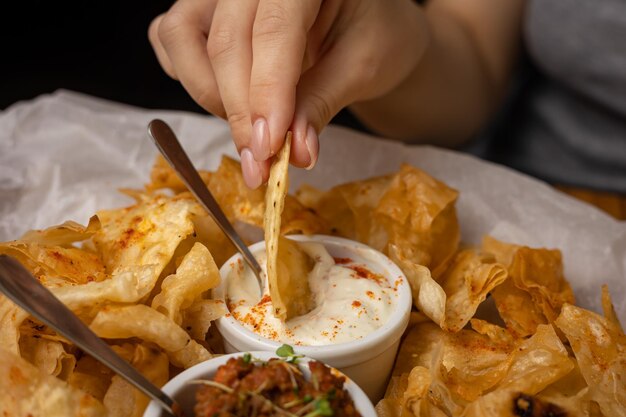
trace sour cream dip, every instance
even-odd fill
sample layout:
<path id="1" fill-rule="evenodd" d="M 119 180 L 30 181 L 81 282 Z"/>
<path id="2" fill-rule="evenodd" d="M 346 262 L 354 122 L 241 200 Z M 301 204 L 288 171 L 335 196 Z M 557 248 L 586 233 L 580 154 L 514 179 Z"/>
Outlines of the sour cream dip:
<path id="1" fill-rule="evenodd" d="M 318 346 L 349 342 L 363 338 L 385 324 L 395 309 L 398 297 L 398 289 L 387 278 L 372 271 L 356 260 L 348 258 L 333 258 L 321 243 L 313 242 L 299 242 L 300 247 L 315 261 L 315 265 L 308 277 L 309 284 L 316 307 L 308 313 L 283 322 L 272 314 L 273 309 L 265 272 L 266 258 L 264 250 L 252 252 L 263 268 L 264 286 L 263 295 L 259 297 L 258 283 L 251 269 L 240 259 L 233 262 L 225 282 L 225 300 L 229 310 L 229 314 L 247 329 L 265 338 L 278 342 L 301 346 Z"/>

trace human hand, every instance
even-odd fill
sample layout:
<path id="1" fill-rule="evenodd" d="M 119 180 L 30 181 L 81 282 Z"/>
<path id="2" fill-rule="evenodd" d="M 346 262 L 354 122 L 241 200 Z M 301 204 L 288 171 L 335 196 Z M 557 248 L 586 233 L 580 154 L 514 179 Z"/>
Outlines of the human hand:
<path id="1" fill-rule="evenodd" d="M 287 130 L 293 130 L 293 142 L 290 161 L 296 166 L 310 168 L 316 163 L 319 149 L 318 134 L 337 112 L 351 103 L 375 98 L 391 90 L 403 81 L 419 62 L 421 49 L 414 46 L 424 42 L 424 25 L 420 7 L 410 0 L 336 0 L 323 2 L 319 0 L 296 1 L 290 0 L 178 0 L 168 12 L 156 18 L 150 26 L 149 37 L 159 61 L 167 74 L 179 80 L 196 102 L 209 112 L 228 120 L 235 144 L 241 157 L 243 174 L 248 186 L 255 188 L 268 179 L 270 158 L 282 147 Z"/>

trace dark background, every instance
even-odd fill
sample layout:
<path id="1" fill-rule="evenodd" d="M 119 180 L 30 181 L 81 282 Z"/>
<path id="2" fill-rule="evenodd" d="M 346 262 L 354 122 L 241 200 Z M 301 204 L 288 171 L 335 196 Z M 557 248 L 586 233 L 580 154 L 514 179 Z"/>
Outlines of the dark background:
<path id="1" fill-rule="evenodd" d="M 168 9 L 171 1 L 156 0 L 152 1 L 50 1 L 37 0 L 13 2 L 11 13 L 3 16 L 0 30 L 4 39 L 0 107 L 4 108 L 16 101 L 27 99 L 62 88 L 74 90 L 109 99 L 152 108 L 168 108 L 200 111 L 176 81 L 170 79 L 161 71 L 147 38 L 147 28 L 153 17 Z"/>
<path id="2" fill-rule="evenodd" d="M 16 0 L 9 6 L 5 3 L 0 14 L 0 38 L 2 42 L 0 64 L 0 109 L 4 109 L 17 101 L 31 99 L 39 95 L 63 88 L 146 108 L 183 110 L 205 113 L 187 94 L 178 82 L 169 78 L 161 69 L 148 41 L 147 30 L 152 19 L 169 8 L 173 0 L 50 1 L 36 0 L 26 1 Z M 346 112 L 342 112 L 334 122 L 358 128 L 358 123 Z"/>

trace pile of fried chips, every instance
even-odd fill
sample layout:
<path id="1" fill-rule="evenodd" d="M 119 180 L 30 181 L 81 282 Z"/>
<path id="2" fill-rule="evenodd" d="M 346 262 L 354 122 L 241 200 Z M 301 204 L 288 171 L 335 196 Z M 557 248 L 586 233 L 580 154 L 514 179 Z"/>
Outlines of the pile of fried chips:
<path id="1" fill-rule="evenodd" d="M 415 308 L 412 324 L 402 343 L 393 376 L 384 399 L 376 406 L 380 417 L 482 416 L 486 417 L 525 416 L 626 416 L 626 338 L 613 309 L 607 287 L 603 287 L 604 317 L 574 305 L 574 295 L 564 276 L 561 255 L 558 250 L 529 248 L 502 242 L 487 236 L 479 248 L 459 248 L 459 228 L 455 212 L 456 191 L 415 168 L 405 165 L 396 174 L 338 186 L 325 192 L 304 186 L 298 194 L 302 201 L 328 222 L 334 233 L 366 243 L 385 253 L 401 267 L 411 284 Z M 476 313 L 483 302 L 498 312 L 489 316 L 489 321 L 478 319 Z"/>
<path id="2" fill-rule="evenodd" d="M 210 298 L 210 292 L 220 281 L 218 267 L 236 251 L 211 218 L 207 215 L 164 161 L 159 158 L 153 170 L 150 182 L 143 191 L 124 191 L 137 201 L 130 207 L 99 211 L 85 227 L 71 221 L 42 231 L 31 231 L 18 240 L 0 244 L 0 253 L 16 258 L 116 351 L 159 387 L 182 370 L 213 356 L 206 336 L 212 321 L 226 313 L 225 305 Z M 5 377 L 0 379 L 0 415 L 12 416 L 85 415 L 141 416 L 148 402 L 147 398 L 102 365 L 50 329 L 35 320 L 5 297 L 0 294 L 0 369 Z M 249 190 L 244 184 L 239 163 L 225 157 L 216 172 L 203 172 L 202 177 L 232 222 L 261 230 L 263 223 L 265 191 Z M 323 221 L 291 197 L 286 197 L 281 232 L 319 233 L 326 231 Z"/>
<path id="3" fill-rule="evenodd" d="M 625 416 L 626 409 L 626 340 L 619 324 L 597 314 L 566 303 L 554 324 L 539 324 L 531 336 L 522 338 L 516 337 L 502 327 L 477 319 L 471 319 L 471 328 L 454 333 L 445 331 L 428 320 L 415 316 L 415 323 L 402 344 L 394 373 L 385 397 L 376 407 L 380 416 L 464 416 L 468 417 L 545 416 Z"/>
<path id="4" fill-rule="evenodd" d="M 380 416 L 626 416 L 626 338 L 613 309 L 607 287 L 602 292 L 604 316 L 576 307 L 572 291 L 564 276 L 560 251 L 517 246 L 486 237 L 480 247 L 461 247 L 455 204 L 458 192 L 413 166 L 403 165 L 397 173 L 347 184 L 323 191 L 304 186 L 293 196 L 286 195 L 286 156 L 282 160 L 284 176 L 276 175 L 269 187 L 251 191 L 244 184 L 239 163 L 225 156 L 216 172 L 201 172 L 201 176 L 239 232 L 261 231 L 267 215 L 268 245 L 276 245 L 275 285 L 286 317 L 308 307 L 288 304 L 293 291 L 280 285 L 282 275 L 305 265 L 294 251 L 281 235 L 292 233 L 331 234 L 357 240 L 382 251 L 401 267 L 411 284 L 415 308 L 385 398 L 376 406 Z M 213 355 L 207 335 L 212 321 L 226 312 L 224 306 L 210 298 L 210 290 L 219 283 L 218 268 L 236 251 L 209 216 L 205 214 L 164 160 L 158 159 L 145 191 L 124 190 L 137 201 L 130 207 L 98 212 L 86 227 L 70 222 L 41 231 L 30 231 L 19 240 L 0 244 L 0 253 L 15 257 L 116 351 L 158 386 L 163 384 L 176 373 Z M 16 416 L 71 415 L 140 416 L 149 400 L 110 371 L 0 295 L 0 372 L 9 377 L 0 378 L 0 415 Z M 280 211 L 266 210 L 268 203 L 284 204 Z M 482 314 L 491 308 L 496 314 Z"/>

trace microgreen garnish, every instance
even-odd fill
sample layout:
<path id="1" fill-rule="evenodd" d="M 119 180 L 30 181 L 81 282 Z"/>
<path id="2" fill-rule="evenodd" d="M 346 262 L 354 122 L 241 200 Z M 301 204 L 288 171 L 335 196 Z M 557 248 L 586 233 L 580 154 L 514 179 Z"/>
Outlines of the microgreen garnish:
<path id="1" fill-rule="evenodd" d="M 249 353 L 244 353 L 243 357 L 243 361 L 244 363 L 248 364 L 250 363 L 252 359 L 252 355 Z"/>
<path id="2" fill-rule="evenodd" d="M 334 414 L 332 409 L 328 400 L 324 399 L 320 400 L 316 403 L 316 410 L 320 412 L 320 415 L 325 416 L 331 416 Z"/>
<path id="3" fill-rule="evenodd" d="M 287 344 L 283 344 L 283 345 L 279 347 L 276 351 L 276 355 L 280 357 L 286 358 L 287 357 L 294 356 L 295 354 L 293 347 Z"/>
<path id="4" fill-rule="evenodd" d="M 330 416 L 333 416 L 333 411 L 328 400 L 323 398 L 315 401 L 314 404 L 314 410 L 304 416 L 305 417 Z"/>
<path id="5" fill-rule="evenodd" d="M 294 350 L 293 347 L 287 344 L 283 344 L 283 345 L 279 347 L 276 351 L 276 355 L 284 359 L 286 362 L 296 364 L 298 363 L 298 359 L 303 357 L 303 355 L 297 355 Z"/>

